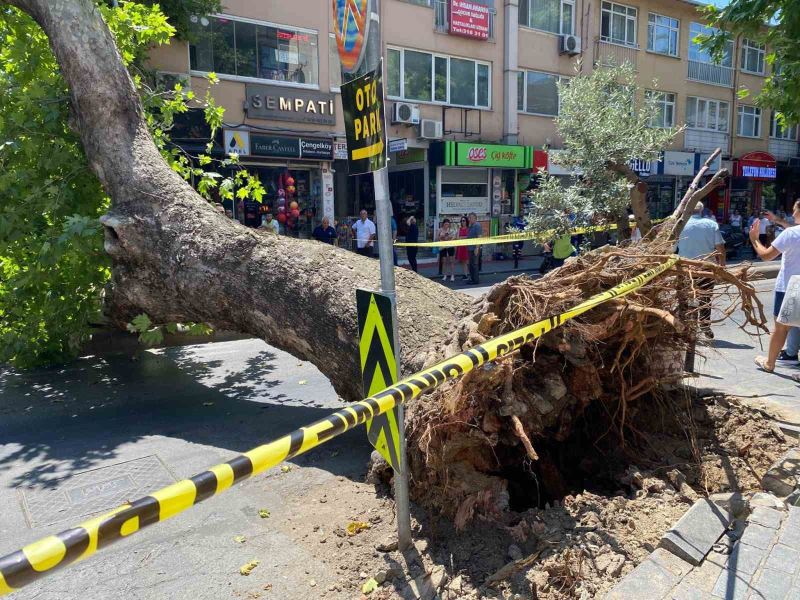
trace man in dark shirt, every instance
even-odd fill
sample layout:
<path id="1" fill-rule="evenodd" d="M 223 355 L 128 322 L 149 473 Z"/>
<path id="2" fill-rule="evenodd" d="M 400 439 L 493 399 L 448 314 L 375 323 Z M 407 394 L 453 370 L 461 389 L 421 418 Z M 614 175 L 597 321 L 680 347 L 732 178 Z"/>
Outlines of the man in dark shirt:
<path id="1" fill-rule="evenodd" d="M 468 246 L 469 259 L 470 284 L 479 284 L 479 269 L 480 245 Z M 477 216 L 475 212 L 468 214 L 468 222 L 469 224 L 467 236 L 468 239 L 478 238 L 482 237 L 483 233 L 482 228 L 477 221 Z"/>
<path id="2" fill-rule="evenodd" d="M 327 244 L 335 245 L 337 240 L 337 232 L 330 224 L 328 217 L 324 217 L 321 224 L 314 229 L 313 234 L 314 239 Z"/>

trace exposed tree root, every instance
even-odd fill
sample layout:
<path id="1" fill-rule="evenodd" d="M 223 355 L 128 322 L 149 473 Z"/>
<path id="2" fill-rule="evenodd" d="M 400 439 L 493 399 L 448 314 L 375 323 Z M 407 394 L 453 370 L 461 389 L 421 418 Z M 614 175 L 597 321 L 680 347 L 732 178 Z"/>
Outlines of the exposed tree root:
<path id="1" fill-rule="evenodd" d="M 470 373 L 460 380 L 410 404 L 407 428 L 415 499 L 438 508 L 464 526 L 476 515 L 495 516 L 509 509 L 508 484 L 514 473 L 527 472 L 543 489 L 545 499 L 569 492 L 557 465 L 536 445 L 569 438 L 574 423 L 592 401 L 603 404 L 612 424 L 606 435 L 617 435 L 619 444 L 624 446 L 632 404 L 649 400 L 654 389 L 682 378 L 685 351 L 698 341 L 700 301 L 711 293 L 725 319 L 739 307 L 746 317 L 740 327 L 753 333 L 766 332 L 766 317 L 749 279 L 748 266 L 732 273 L 706 261 L 688 260 L 628 296 L 605 303 L 501 361 Z M 658 240 L 625 248 L 606 248 L 568 261 L 566 265 L 538 280 L 515 276 L 493 287 L 485 297 L 475 302 L 471 315 L 459 324 L 438 354 L 427 357 L 429 364 L 446 354 L 463 351 L 489 338 L 561 312 L 593 294 L 599 293 L 668 259 L 671 243 Z M 701 284 L 710 279 L 717 283 L 713 293 Z"/>

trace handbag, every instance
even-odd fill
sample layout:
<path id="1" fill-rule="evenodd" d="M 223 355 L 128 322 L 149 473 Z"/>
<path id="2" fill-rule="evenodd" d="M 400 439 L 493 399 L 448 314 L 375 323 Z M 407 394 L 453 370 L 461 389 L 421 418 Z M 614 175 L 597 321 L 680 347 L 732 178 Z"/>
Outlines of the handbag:
<path id="1" fill-rule="evenodd" d="M 792 275 L 789 280 L 781 307 L 777 318 L 777 322 L 792 327 L 800 327 L 800 275 Z"/>

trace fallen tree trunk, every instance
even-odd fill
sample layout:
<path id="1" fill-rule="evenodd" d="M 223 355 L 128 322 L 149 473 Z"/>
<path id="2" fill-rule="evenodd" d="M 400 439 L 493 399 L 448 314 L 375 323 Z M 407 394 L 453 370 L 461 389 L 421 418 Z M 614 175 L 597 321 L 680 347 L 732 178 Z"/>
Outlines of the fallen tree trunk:
<path id="1" fill-rule="evenodd" d="M 13 0 L 9 2 L 27 12 L 44 28 L 69 88 L 75 128 L 80 135 L 90 165 L 113 200 L 104 218 L 106 249 L 113 260 L 113 290 L 109 301 L 120 324 L 143 311 L 157 321 L 197 321 L 252 334 L 317 365 L 346 400 L 360 397 L 354 287 L 378 288 L 378 262 L 321 244 L 286 238 L 248 229 L 219 214 L 163 161 L 149 135 L 136 92 L 109 32 L 92 0 Z M 765 321 L 753 292 L 741 280 L 707 263 L 689 261 L 631 296 L 608 303 L 496 364 L 472 372 L 454 384 L 413 402 L 408 411 L 412 484 L 418 500 L 442 509 L 463 526 L 475 513 L 496 514 L 510 507 L 509 482 L 528 473 L 544 496 L 556 498 L 570 489 L 550 443 L 564 443 L 589 404 L 602 405 L 621 444 L 633 402 L 682 372 L 677 356 L 698 328 L 691 302 L 698 297 L 696 277 L 717 278 L 741 294 L 748 321 L 761 326 Z M 671 253 L 681 227 L 682 212 L 661 238 L 625 249 L 605 248 L 574 260 L 539 281 L 515 276 L 475 301 L 406 270 L 397 271 L 399 326 L 404 371 L 408 373 L 516 327 L 554 314 L 649 268 Z"/>
<path id="2" fill-rule="evenodd" d="M 112 199 L 111 208 L 101 221 L 105 227 L 105 249 L 113 260 L 113 286 L 109 302 L 112 316 L 120 326 L 145 311 L 155 322 L 208 322 L 214 327 L 249 333 L 314 364 L 328 377 L 339 394 L 349 400 L 360 398 L 361 384 L 358 364 L 355 287 L 379 288 L 378 262 L 313 241 L 280 237 L 246 228 L 218 213 L 164 162 L 150 137 L 135 88 L 119 56 L 112 37 L 92 0 L 13 0 L 13 4 L 29 13 L 44 29 L 69 87 L 74 129 L 79 133 L 90 165 Z M 405 270 L 397 270 L 400 337 L 406 369 L 420 365 L 431 338 L 444 335 L 470 304 L 468 298 Z"/>

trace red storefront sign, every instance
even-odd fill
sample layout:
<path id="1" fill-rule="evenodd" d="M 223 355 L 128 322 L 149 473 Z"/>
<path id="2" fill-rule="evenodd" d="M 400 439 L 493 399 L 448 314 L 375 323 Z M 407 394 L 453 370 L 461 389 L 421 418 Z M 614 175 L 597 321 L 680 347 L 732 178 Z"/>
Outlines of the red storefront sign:
<path id="1" fill-rule="evenodd" d="M 488 39 L 489 35 L 489 9 L 487 6 L 466 0 L 450 0 L 450 34 L 479 39 Z"/>
<path id="2" fill-rule="evenodd" d="M 776 160 L 774 156 L 766 152 L 756 151 L 743 155 L 737 162 L 735 171 L 737 176 L 758 180 L 772 180 L 776 178 Z"/>
<path id="3" fill-rule="evenodd" d="M 534 150 L 533 171 L 534 173 L 538 173 L 540 170 L 547 171 L 548 167 L 548 155 L 546 151 L 542 150 Z"/>

